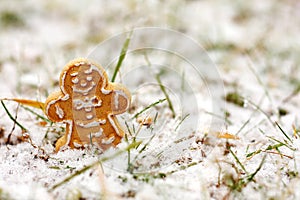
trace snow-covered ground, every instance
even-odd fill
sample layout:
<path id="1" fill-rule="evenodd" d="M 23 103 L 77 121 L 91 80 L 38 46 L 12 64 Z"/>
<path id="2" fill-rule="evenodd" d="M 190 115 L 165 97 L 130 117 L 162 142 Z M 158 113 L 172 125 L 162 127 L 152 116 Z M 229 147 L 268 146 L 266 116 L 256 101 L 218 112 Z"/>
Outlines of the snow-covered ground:
<path id="1" fill-rule="evenodd" d="M 127 54 L 116 79 L 127 87 L 132 92 L 132 103 L 128 112 L 119 116 L 119 121 L 127 132 L 127 136 L 116 149 L 112 148 L 102 154 L 93 148 L 82 150 L 70 150 L 54 153 L 54 143 L 64 132 L 64 125 L 59 123 L 53 124 L 44 119 L 45 115 L 40 110 L 19 105 L 15 102 L 4 100 L 0 110 L 0 199 L 198 199 L 300 199 L 300 192 L 299 114 L 300 54 L 300 2 L 293 0 L 284 1 L 268 0 L 241 1 L 225 0 L 199 1 L 195 0 L 151 1 L 126 0 L 122 1 L 57 1 L 14 0 L 0 2 L 0 98 L 19 98 L 44 101 L 51 92 L 58 89 L 58 79 L 63 66 L 76 57 L 87 57 L 100 63 L 112 77 L 120 53 L 126 38 L 131 36 Z M 8 112 L 22 126 L 27 129 L 26 133 L 9 118 Z M 134 141 L 142 143 L 134 148 Z"/>

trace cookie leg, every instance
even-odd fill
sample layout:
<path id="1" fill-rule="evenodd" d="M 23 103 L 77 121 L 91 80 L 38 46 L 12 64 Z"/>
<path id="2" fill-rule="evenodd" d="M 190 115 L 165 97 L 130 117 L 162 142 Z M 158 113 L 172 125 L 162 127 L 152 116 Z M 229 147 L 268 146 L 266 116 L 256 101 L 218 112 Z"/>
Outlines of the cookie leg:
<path id="1" fill-rule="evenodd" d="M 75 123 L 67 123 L 66 128 L 66 134 L 60 138 L 58 140 L 56 143 L 56 152 L 57 152 L 64 149 L 68 147 L 68 146 L 72 148 L 78 148 L 82 146 L 81 143 L 81 141 L 76 130 L 76 129 L 73 124 Z"/>

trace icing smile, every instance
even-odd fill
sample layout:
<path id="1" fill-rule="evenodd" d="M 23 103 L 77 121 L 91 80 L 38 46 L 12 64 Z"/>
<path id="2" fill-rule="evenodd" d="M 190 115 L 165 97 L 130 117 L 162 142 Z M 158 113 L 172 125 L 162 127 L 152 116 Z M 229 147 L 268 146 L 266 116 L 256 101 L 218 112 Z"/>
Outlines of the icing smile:
<path id="1" fill-rule="evenodd" d="M 84 95 L 85 95 L 91 91 L 96 86 L 95 82 L 92 82 L 90 87 L 82 89 L 77 88 L 79 87 L 73 86 L 72 87 L 74 92 L 81 93 Z"/>

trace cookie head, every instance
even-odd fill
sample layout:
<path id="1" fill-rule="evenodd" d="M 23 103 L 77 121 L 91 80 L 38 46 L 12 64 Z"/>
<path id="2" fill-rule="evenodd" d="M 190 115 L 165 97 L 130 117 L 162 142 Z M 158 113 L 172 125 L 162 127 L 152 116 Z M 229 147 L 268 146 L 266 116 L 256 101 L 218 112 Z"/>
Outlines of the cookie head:
<path id="1" fill-rule="evenodd" d="M 79 60 L 75 63 L 72 62 L 66 66 L 66 67 L 63 71 L 60 78 L 60 83 L 61 89 L 65 94 L 76 95 L 80 95 L 85 96 L 92 93 L 96 93 L 96 88 L 100 86 L 102 87 L 102 85 L 107 76 L 103 71 L 96 66 L 89 62 Z"/>

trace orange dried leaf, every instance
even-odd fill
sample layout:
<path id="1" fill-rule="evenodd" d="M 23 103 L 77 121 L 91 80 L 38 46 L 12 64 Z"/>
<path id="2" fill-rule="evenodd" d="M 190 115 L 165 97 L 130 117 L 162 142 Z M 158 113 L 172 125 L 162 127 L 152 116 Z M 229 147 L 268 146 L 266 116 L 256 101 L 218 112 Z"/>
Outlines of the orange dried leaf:
<path id="1" fill-rule="evenodd" d="M 217 132 L 217 137 L 219 138 L 228 139 L 232 139 L 237 140 L 240 138 L 232 134 L 225 132 L 227 133 Z"/>
<path id="2" fill-rule="evenodd" d="M 41 121 L 37 123 L 39 126 L 45 127 L 47 124 L 47 122 L 45 121 Z"/>
<path id="3" fill-rule="evenodd" d="M 151 125 L 153 122 L 152 118 L 150 117 L 143 118 L 139 117 L 138 116 L 137 121 L 138 123 L 144 126 L 148 126 L 147 127 L 151 126 Z"/>
<path id="4" fill-rule="evenodd" d="M 13 98 L 11 99 L 4 99 L 6 100 L 10 100 L 20 103 L 20 104 L 36 108 L 44 110 L 45 104 L 42 102 L 31 100 L 23 99 L 19 99 Z"/>

